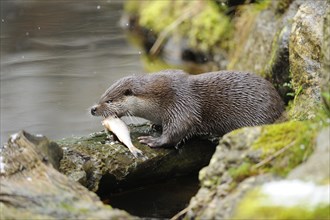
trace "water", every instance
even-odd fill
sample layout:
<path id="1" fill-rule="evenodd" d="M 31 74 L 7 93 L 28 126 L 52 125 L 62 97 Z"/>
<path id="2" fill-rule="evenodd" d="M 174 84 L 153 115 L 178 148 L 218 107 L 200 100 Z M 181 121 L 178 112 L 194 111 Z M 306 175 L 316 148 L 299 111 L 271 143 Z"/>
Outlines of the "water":
<path id="1" fill-rule="evenodd" d="M 75 135 L 80 136 L 102 130 L 101 119 L 90 116 L 89 109 L 98 99 L 105 89 L 117 79 L 130 74 L 144 72 L 140 60 L 143 55 L 139 49 L 131 46 L 127 41 L 126 36 L 118 25 L 122 12 L 122 1 L 98 1 L 76 0 L 57 1 L 51 0 L 1 0 L 1 63 L 0 88 L 1 132 L 0 140 L 1 144 L 7 141 L 9 135 L 23 129 L 33 134 L 43 134 L 54 140 Z M 153 217 L 171 217 L 186 206 L 191 196 L 195 194 L 198 188 L 198 180 L 196 174 L 192 177 L 171 180 L 167 182 L 125 192 L 112 194 L 105 198 L 109 204 L 128 211 L 135 215 Z"/>
<path id="2" fill-rule="evenodd" d="M 1 144 L 8 140 L 9 135 L 22 129 L 34 134 L 43 134 L 52 139 L 58 139 L 75 135 L 85 135 L 102 129 L 99 118 L 91 117 L 89 113 L 89 107 L 95 103 L 108 86 L 117 79 L 143 70 L 140 60 L 141 54 L 140 50 L 131 46 L 127 41 L 125 34 L 118 25 L 122 10 L 122 1 L 103 1 L 71 0 L 62 1 L 44 0 L 1 0 L 1 78 L 1 132 L 0 140 Z"/>
<path id="3" fill-rule="evenodd" d="M 119 192 L 109 195 L 104 198 L 104 202 L 110 204 L 112 207 L 122 209 L 135 216 L 143 217 L 144 218 L 169 219 L 188 206 L 191 197 L 197 193 L 199 186 L 198 176 L 195 172 L 193 175 L 173 178 L 169 180 L 154 184 L 130 190 L 130 191 Z"/>

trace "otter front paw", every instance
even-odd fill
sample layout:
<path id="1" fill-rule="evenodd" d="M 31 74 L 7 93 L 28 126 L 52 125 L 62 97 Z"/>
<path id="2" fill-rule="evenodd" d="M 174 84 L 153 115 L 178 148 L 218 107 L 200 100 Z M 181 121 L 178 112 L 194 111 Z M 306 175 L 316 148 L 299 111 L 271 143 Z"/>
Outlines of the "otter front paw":
<path id="1" fill-rule="evenodd" d="M 142 137 L 138 137 L 138 139 L 141 144 L 145 144 L 152 148 L 162 147 L 161 146 L 163 145 L 160 140 L 160 138 L 156 138 L 151 136 L 140 136 Z"/>

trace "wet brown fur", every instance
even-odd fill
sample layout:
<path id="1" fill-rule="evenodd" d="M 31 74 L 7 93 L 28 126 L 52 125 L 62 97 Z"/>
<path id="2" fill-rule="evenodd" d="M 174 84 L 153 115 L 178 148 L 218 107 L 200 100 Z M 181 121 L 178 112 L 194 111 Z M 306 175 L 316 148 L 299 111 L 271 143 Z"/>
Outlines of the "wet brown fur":
<path id="1" fill-rule="evenodd" d="M 148 145 L 152 147 L 169 146 L 173 146 L 185 138 L 201 134 L 214 134 L 222 136 L 226 133 L 238 128 L 248 126 L 253 126 L 272 123 L 280 116 L 284 109 L 284 104 L 274 87 L 266 80 L 256 75 L 249 73 L 233 71 L 225 71 L 206 73 L 198 75 L 190 75 L 180 70 L 167 70 L 148 75 L 139 75 L 126 77 L 121 79 L 111 86 L 102 96 L 98 104 L 93 107 L 95 111 L 93 115 L 106 117 L 110 115 L 116 115 L 120 117 L 127 115 L 142 117 L 162 126 L 163 133 L 159 138 L 151 137 L 140 137 L 140 142 Z"/>

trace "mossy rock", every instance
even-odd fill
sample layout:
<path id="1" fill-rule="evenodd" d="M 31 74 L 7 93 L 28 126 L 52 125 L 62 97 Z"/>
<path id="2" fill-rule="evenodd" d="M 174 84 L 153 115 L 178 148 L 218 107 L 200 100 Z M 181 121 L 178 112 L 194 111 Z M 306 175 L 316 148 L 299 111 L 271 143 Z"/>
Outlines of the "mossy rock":
<path id="1" fill-rule="evenodd" d="M 235 30 L 233 39 L 234 45 L 230 50 L 228 69 L 249 71 L 254 72 L 266 78 L 272 82 L 285 102 L 289 103 L 289 115 L 290 119 L 299 120 L 306 120 L 315 117 L 321 102 L 321 84 L 324 84 L 323 89 L 323 98 L 325 103 L 328 103 L 329 79 L 329 48 L 328 38 L 329 14 L 329 1 L 301 1 L 282 0 L 278 1 L 261 1 L 261 3 L 251 4 L 241 7 L 241 16 L 235 19 Z M 323 62 L 324 69 L 321 68 Z"/>
<path id="2" fill-rule="evenodd" d="M 186 217 L 188 218 L 204 218 L 206 219 L 227 218 L 231 217 L 232 209 L 242 194 L 241 190 L 247 190 L 239 185 L 244 182 L 249 182 L 261 184 L 268 181 L 287 176 L 288 173 L 307 159 L 314 149 L 316 135 L 319 129 L 316 123 L 308 121 L 290 121 L 284 123 L 254 127 L 242 128 L 231 132 L 225 135 L 220 141 L 215 153 L 212 158 L 209 165 L 201 170 L 199 176 L 202 187 L 196 196 L 191 200 Z"/>
<path id="3" fill-rule="evenodd" d="M 132 141 L 135 146 L 143 152 L 144 157 L 140 158 L 135 158 L 127 147 L 118 142 L 111 142 L 104 132 L 94 133 L 86 137 L 79 137 L 69 138 L 56 142 L 63 148 L 64 156 L 61 162 L 60 171 L 75 181 L 79 182 L 90 190 L 96 192 L 100 195 L 105 195 L 119 188 L 132 188 L 163 180 L 170 177 L 190 174 L 196 172 L 208 163 L 215 149 L 216 143 L 206 138 L 200 138 L 192 139 L 184 143 L 184 145 L 178 149 L 174 148 L 163 148 L 155 149 L 139 143 L 137 137 L 146 135 L 159 136 L 159 132 L 152 130 L 149 125 L 131 126 L 130 127 Z"/>
<path id="4" fill-rule="evenodd" d="M 225 14 L 218 10 L 216 5 L 211 1 L 207 4 L 205 4 L 202 11 L 191 19 L 191 24 L 187 27 L 187 31 L 188 39 L 192 47 L 202 51 L 212 51 L 212 48 L 220 45 L 221 48 L 228 50 L 230 46 L 229 42 L 229 38 L 231 35 L 231 29 L 232 29 L 229 18 Z"/>
<path id="5" fill-rule="evenodd" d="M 316 130 L 309 122 L 304 122 L 292 121 L 279 124 L 265 126 L 261 128 L 259 137 L 251 144 L 249 149 L 244 153 L 248 156 L 243 158 L 241 162 L 239 162 L 237 166 L 230 167 L 228 171 L 231 176 L 234 180 L 239 182 L 247 177 L 259 174 L 270 172 L 280 176 L 285 176 L 295 167 L 303 162 L 312 153 L 315 140 Z"/>
<path id="6" fill-rule="evenodd" d="M 316 219 L 329 219 L 330 215 L 329 211 L 330 209 L 329 189 L 330 185 L 329 168 L 330 160 L 329 156 L 330 150 L 330 136 L 329 138 L 330 126 L 321 129 L 318 133 L 314 151 L 312 155 L 303 163 L 291 171 L 285 180 L 267 182 L 256 187 L 250 187 L 246 194 L 236 207 L 235 214 L 231 217 L 234 219 Z"/>
<path id="7" fill-rule="evenodd" d="M 248 192 L 240 203 L 232 218 L 233 219 L 303 219 L 329 219 L 330 215 L 329 213 L 330 205 L 328 196 L 329 194 L 329 185 L 316 185 L 310 182 L 306 182 L 295 180 L 284 180 L 280 181 L 276 181 L 264 184 Z"/>
<path id="8" fill-rule="evenodd" d="M 328 125 L 319 132 L 316 143 L 316 147 L 314 150 L 313 154 L 309 157 L 305 163 L 303 163 L 290 172 L 287 178 L 290 179 L 298 179 L 303 180 L 307 182 L 313 182 L 317 184 L 330 184 L 330 177 L 329 173 L 330 161 L 330 135 L 329 137 L 330 131 L 330 116 L 328 119 Z"/>
<path id="9" fill-rule="evenodd" d="M 323 63 L 322 72 L 322 79 L 321 83 L 322 97 L 323 102 L 328 110 L 328 114 L 330 115 L 330 64 L 330 30 L 329 26 L 330 22 L 330 10 L 328 10 L 323 22 L 323 30 L 324 36 L 323 34 L 322 53 L 322 65 Z"/>
<path id="10" fill-rule="evenodd" d="M 250 71 L 262 75 L 268 63 L 271 56 L 272 47 L 272 43 L 278 31 L 278 26 L 279 21 L 274 19 L 275 13 L 270 7 L 272 1 L 261 1 L 260 3 L 250 4 L 242 6 L 239 11 L 241 15 L 234 20 L 235 28 L 231 42 L 232 46 L 229 51 L 229 61 L 227 69 L 232 70 Z"/>
<path id="11" fill-rule="evenodd" d="M 282 176 L 286 176 L 292 169 L 304 161 L 313 151 L 313 147 L 315 144 L 315 140 L 316 130 L 310 122 L 304 122 L 292 121 L 285 123 L 267 126 L 264 127 L 259 138 L 253 143 L 252 148 L 254 150 L 261 150 L 261 159 L 263 160 L 274 157 L 269 163 L 264 166 L 260 166 L 260 170 L 257 172 L 264 172 L 269 171 Z M 283 153 L 280 151 L 283 150 Z"/>
<path id="12" fill-rule="evenodd" d="M 0 193 L 1 197 L 0 201 L 1 219 L 129 219 L 136 218 L 127 213 L 113 208 L 102 203 L 95 193 L 89 191 L 80 184 L 73 181 L 66 176 L 60 173 L 53 167 L 52 162 L 57 161 L 58 157 L 61 153 L 56 144 L 50 141 L 44 136 L 35 136 L 23 131 L 22 131 L 10 137 L 10 139 L 1 149 Z M 52 155 L 56 155 L 52 160 L 48 160 Z"/>
<path id="13" fill-rule="evenodd" d="M 290 117 L 294 119 L 303 120 L 315 117 L 315 114 L 321 101 L 321 81 L 323 81 L 321 72 L 322 60 L 323 21 L 329 8 L 329 3 L 326 1 L 320 1 L 316 2 L 312 1 L 305 1 L 300 6 L 298 11 L 293 21 L 289 45 L 290 59 L 290 71 L 292 75 L 292 84 L 295 91 L 295 101 L 290 112 Z"/>
<path id="14" fill-rule="evenodd" d="M 152 30 L 157 36 L 172 25 L 174 28 L 170 29 L 169 33 L 174 32 L 179 35 L 183 39 L 188 39 L 189 45 L 196 50 L 207 52 L 212 51 L 214 47 L 222 47 L 223 49 L 227 48 L 228 42 L 231 35 L 231 24 L 229 18 L 224 14 L 227 9 L 226 6 L 218 5 L 213 1 L 187 1 L 183 0 L 173 1 L 144 1 L 141 3 L 134 0 L 125 2 L 125 11 L 130 14 L 135 14 L 138 18 L 138 24 L 142 27 L 148 30 Z"/>

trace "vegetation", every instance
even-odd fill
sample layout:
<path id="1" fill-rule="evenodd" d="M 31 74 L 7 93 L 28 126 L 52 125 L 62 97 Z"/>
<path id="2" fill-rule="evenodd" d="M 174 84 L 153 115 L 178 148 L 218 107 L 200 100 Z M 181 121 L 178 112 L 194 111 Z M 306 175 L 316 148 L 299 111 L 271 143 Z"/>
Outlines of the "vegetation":
<path id="1" fill-rule="evenodd" d="M 228 49 L 228 42 L 231 35 L 231 26 L 230 19 L 225 14 L 227 7 L 218 5 L 213 1 L 209 0 L 205 1 L 187 1 L 183 0 L 171 1 L 148 1 L 138 2 L 134 0 L 130 0 L 125 5 L 125 10 L 131 14 L 135 14 L 138 18 L 138 24 L 142 27 L 152 31 L 157 35 L 161 35 L 165 30 L 169 36 L 172 35 L 179 35 L 181 38 L 186 39 L 189 45 L 197 50 L 206 52 L 213 51 L 214 47 L 221 47 Z"/>
<path id="2" fill-rule="evenodd" d="M 315 207 L 310 207 L 302 205 L 302 204 L 294 206 L 286 206 L 272 205 L 269 201 L 268 196 L 262 193 L 260 189 L 256 189 L 249 192 L 241 202 L 233 219 L 299 219 L 303 220 L 317 219 L 329 219 L 329 205 L 325 204 L 320 204 Z"/>
<path id="3" fill-rule="evenodd" d="M 267 126 L 264 127 L 261 135 L 255 143 L 253 144 L 252 149 L 261 150 L 261 158 L 265 161 L 270 161 L 263 166 L 259 166 L 262 172 L 269 171 L 273 172 L 279 175 L 284 176 L 295 167 L 304 161 L 312 153 L 313 149 L 316 132 L 316 129 L 308 122 L 289 121 L 285 123 Z"/>
<path id="4" fill-rule="evenodd" d="M 248 157 L 244 157 L 243 161 L 238 166 L 230 168 L 228 172 L 236 182 L 240 182 L 244 179 L 251 176 L 264 173 L 270 172 L 280 176 L 285 176 L 294 168 L 306 160 L 313 150 L 316 135 L 319 127 L 309 121 L 299 122 L 301 121 L 291 121 L 283 123 L 265 126 L 262 127 L 261 133 L 258 139 L 254 141 L 249 151 L 250 154 L 257 155 L 253 160 Z"/>

